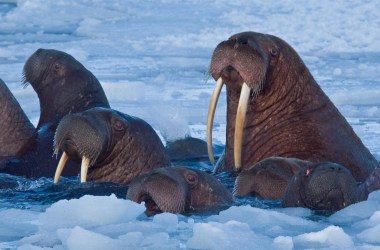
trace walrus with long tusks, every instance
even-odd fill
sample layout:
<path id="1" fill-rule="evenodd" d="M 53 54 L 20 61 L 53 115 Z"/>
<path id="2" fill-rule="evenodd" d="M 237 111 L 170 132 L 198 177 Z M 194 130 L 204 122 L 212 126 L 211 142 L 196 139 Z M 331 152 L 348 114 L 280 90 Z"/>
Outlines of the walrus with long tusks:
<path id="1" fill-rule="evenodd" d="M 251 32 L 244 32 L 232 36 L 227 40 L 220 43 L 213 52 L 209 73 L 218 81 L 210 102 L 207 126 L 207 139 L 209 147 L 209 156 L 212 163 L 214 159 L 212 149 L 212 125 L 215 108 L 222 86 L 226 84 L 227 102 L 227 121 L 225 150 L 215 167 L 216 172 L 248 168 L 254 164 L 266 158 L 276 156 L 297 158 L 314 162 L 328 161 L 337 163 L 349 168 L 357 181 L 364 181 L 379 164 L 363 144 L 346 120 L 318 85 L 305 65 L 293 48 L 280 38 L 270 35 Z"/>
<path id="2" fill-rule="evenodd" d="M 52 166 L 57 165 L 58 160 L 52 157 L 53 153 L 52 148 L 55 130 L 61 118 L 68 113 L 79 112 L 94 107 L 104 107 L 109 108 L 109 104 L 101 85 L 94 75 L 72 56 L 62 51 L 46 49 L 39 49 L 31 55 L 24 65 L 24 82 L 25 86 L 30 84 L 37 93 L 40 104 L 40 118 L 36 128 L 32 125 L 21 108 L 17 101 L 3 82 L 0 83 L 1 99 L 0 101 L 3 105 L 0 121 L 0 148 L 0 155 L 1 161 L 0 172 L 29 177 L 53 176 L 55 170 Z M 77 174 L 77 164 L 69 164 L 64 173 L 65 176 L 72 176 Z M 6 144 L 12 139 L 12 145 Z"/>
<path id="3" fill-rule="evenodd" d="M 231 192 L 217 179 L 213 176 L 205 172 L 194 169 L 182 167 L 168 167 L 154 170 L 136 178 L 130 183 L 127 194 L 127 198 L 138 203 L 145 202 L 146 209 L 145 213 L 149 216 L 164 212 L 177 213 L 185 214 L 209 211 L 217 211 L 232 205 L 233 199 Z"/>
<path id="4" fill-rule="evenodd" d="M 111 182 L 123 184 L 127 184 L 135 177 L 156 168 L 165 167 L 171 165 L 170 161 L 166 154 L 165 149 L 159 137 L 150 125 L 143 120 L 120 112 L 115 110 L 104 108 L 94 108 L 78 113 L 66 115 L 58 125 L 54 139 L 54 152 L 62 151 L 63 153 L 55 173 L 54 182 L 57 183 L 68 159 L 81 162 L 80 175 L 81 182 L 91 181 L 104 182 Z"/>

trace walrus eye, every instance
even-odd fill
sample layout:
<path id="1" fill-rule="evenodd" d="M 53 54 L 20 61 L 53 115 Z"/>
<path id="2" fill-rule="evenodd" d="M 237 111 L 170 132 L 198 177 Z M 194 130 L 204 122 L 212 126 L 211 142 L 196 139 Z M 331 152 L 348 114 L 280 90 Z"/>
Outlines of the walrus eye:
<path id="1" fill-rule="evenodd" d="M 305 171 L 305 175 L 307 178 L 310 174 L 311 176 L 312 170 L 310 169 L 306 169 Z"/>
<path id="2" fill-rule="evenodd" d="M 270 50 L 270 54 L 273 56 L 277 56 L 278 54 L 278 49 L 274 47 L 275 48 L 271 48 Z"/>
<path id="3" fill-rule="evenodd" d="M 61 67 L 62 66 L 58 63 L 55 63 L 53 66 L 54 71 L 59 71 Z"/>
<path id="4" fill-rule="evenodd" d="M 187 173 L 189 174 L 186 174 L 185 178 L 187 182 L 191 185 L 196 185 L 196 184 L 198 180 L 197 176 L 196 175 L 192 173 Z"/>
<path id="5" fill-rule="evenodd" d="M 117 131 L 123 131 L 125 127 L 123 122 L 120 120 L 116 119 L 113 123 L 113 128 Z"/>

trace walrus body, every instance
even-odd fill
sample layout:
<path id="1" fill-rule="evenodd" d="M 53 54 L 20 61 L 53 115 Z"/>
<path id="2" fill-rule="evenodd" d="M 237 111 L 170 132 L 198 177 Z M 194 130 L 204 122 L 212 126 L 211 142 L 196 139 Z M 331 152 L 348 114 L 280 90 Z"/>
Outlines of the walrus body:
<path id="1" fill-rule="evenodd" d="M 141 119 L 110 109 L 104 108 L 93 108 L 83 112 L 67 115 L 62 119 L 57 128 L 54 140 L 55 152 L 62 151 L 64 152 L 57 170 L 54 182 L 58 182 L 58 179 L 67 159 L 68 158 L 82 162 L 81 171 L 81 181 L 113 182 L 123 184 L 127 184 L 134 178 L 155 168 L 169 166 L 170 162 L 165 152 L 164 146 L 156 133 L 150 125 Z"/>
<path id="2" fill-rule="evenodd" d="M 30 84 L 36 92 L 39 98 L 41 112 L 39 121 L 36 128 L 32 125 L 9 90 L 4 88 L 4 83 L 1 89 L 1 102 L 9 105 L 2 111 L 8 113 L 8 115 L 1 116 L 0 130 L 9 132 L 11 127 L 13 132 L 0 134 L 0 139 L 1 147 L 6 148 L 9 152 L 2 151 L 0 157 L 7 160 L 1 160 L 0 172 L 8 173 L 28 177 L 42 177 L 40 176 L 52 177 L 55 170 L 53 166 L 57 165 L 57 159 L 52 157 L 53 155 L 52 147 L 55 130 L 61 118 L 65 115 L 69 113 L 79 112 L 94 107 L 109 107 L 109 103 L 101 86 L 96 77 L 79 62 L 69 54 L 55 50 L 38 49 L 27 61 L 24 66 L 24 80 L 25 86 Z M 77 174 L 78 164 L 69 164 L 64 173 L 65 176 L 72 176 Z M 13 141 L 11 146 L 4 144 L 11 139 Z"/>
<path id="3" fill-rule="evenodd" d="M 224 82 L 227 89 L 227 120 L 225 152 L 215 166 L 215 172 L 232 171 L 236 167 L 245 169 L 266 158 L 275 156 L 297 158 L 314 162 L 329 161 L 343 165 L 350 169 L 356 180 L 363 181 L 371 173 L 378 163 L 334 105 L 320 88 L 299 56 L 287 43 L 275 36 L 251 32 L 243 32 L 235 35 L 218 45 L 214 51 L 209 70 L 214 79 L 218 79 L 218 87 L 214 92 L 209 111 L 208 134 L 208 141 L 211 146 L 211 131 L 214 108 L 221 87 Z M 212 151 L 209 149 L 211 162 L 213 160 Z"/>
<path id="4" fill-rule="evenodd" d="M 168 167 L 154 170 L 148 173 L 135 178 L 130 184 L 127 194 L 127 198 L 138 203 L 145 202 L 146 209 L 145 213 L 150 216 L 162 212 L 179 213 L 184 214 L 193 212 L 217 209 L 218 207 L 231 205 L 233 200 L 231 192 L 218 180 L 214 177 L 205 172 L 193 169 L 189 169 L 184 167 Z"/>

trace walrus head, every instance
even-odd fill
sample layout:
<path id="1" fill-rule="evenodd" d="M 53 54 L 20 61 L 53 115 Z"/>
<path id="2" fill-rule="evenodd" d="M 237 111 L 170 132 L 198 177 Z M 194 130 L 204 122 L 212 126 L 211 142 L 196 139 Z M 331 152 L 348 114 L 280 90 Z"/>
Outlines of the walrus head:
<path id="1" fill-rule="evenodd" d="M 336 211 L 357 202 L 357 183 L 349 170 L 342 166 L 341 165 L 329 162 L 325 162 L 321 163 L 316 163 L 306 167 L 293 176 L 287 188 L 282 205 L 285 207 L 305 207 L 314 210 Z"/>
<path id="2" fill-rule="evenodd" d="M 271 157 L 263 160 L 255 164 L 249 168 L 241 171 L 235 181 L 233 194 L 237 196 L 254 196 L 268 200 L 282 200 L 289 182 L 295 174 L 302 168 L 313 163 L 311 162 L 294 158 Z"/>
<path id="3" fill-rule="evenodd" d="M 226 85 L 227 102 L 226 141 L 224 153 L 216 164 L 214 172 L 231 171 L 245 169 L 266 158 L 274 156 L 296 158 L 313 162 L 329 161 L 341 164 L 350 169 L 357 180 L 363 181 L 378 164 L 376 160 L 366 148 L 345 119 L 315 81 L 308 69 L 294 49 L 282 39 L 271 35 L 252 32 L 239 33 L 220 43 L 215 49 L 212 56 L 209 72 L 217 82 L 215 89 L 212 95 L 209 107 L 207 126 L 207 135 L 208 149 L 210 161 L 214 164 L 214 159 L 212 147 L 212 128 L 215 109 L 222 86 Z"/>
<path id="4" fill-rule="evenodd" d="M 137 175 L 158 167 L 168 166 L 170 163 L 165 153 L 164 146 L 151 126 L 142 120 L 111 109 L 101 108 L 93 108 L 80 113 L 66 115 L 61 121 L 57 128 L 54 140 L 54 149 L 57 154 L 59 150 L 63 151 L 61 159 L 57 167 L 54 182 L 57 183 L 68 158 L 81 162 L 81 182 L 85 182 L 88 178 L 93 181 L 122 183 L 126 184 Z"/>
<path id="5" fill-rule="evenodd" d="M 39 97 L 41 113 L 39 122 L 37 128 L 48 122 L 53 123 L 58 123 L 61 118 L 66 114 L 78 112 L 94 107 L 110 107 L 104 92 L 97 78 L 72 56 L 64 52 L 51 49 L 39 49 L 33 53 L 25 63 L 23 73 L 25 87 L 30 83 Z"/>
<path id="6" fill-rule="evenodd" d="M 200 210 L 215 209 L 219 206 L 229 206 L 232 202 L 232 194 L 219 180 L 205 172 L 193 169 L 189 169 L 184 167 L 167 167 L 157 169 L 136 178 L 130 183 L 127 194 L 127 198 L 138 203 L 145 202 L 146 209 L 145 213 L 149 216 L 159 213 L 165 212 L 176 213 L 188 213 Z"/>

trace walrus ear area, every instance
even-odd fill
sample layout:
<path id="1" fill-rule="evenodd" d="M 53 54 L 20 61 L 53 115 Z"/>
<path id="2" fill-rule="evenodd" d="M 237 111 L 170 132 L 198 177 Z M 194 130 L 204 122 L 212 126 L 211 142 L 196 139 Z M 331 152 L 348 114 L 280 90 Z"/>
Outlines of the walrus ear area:
<path id="1" fill-rule="evenodd" d="M 198 182 L 198 177 L 196 173 L 192 171 L 186 171 L 184 176 L 187 183 L 191 186 L 195 186 Z"/>

